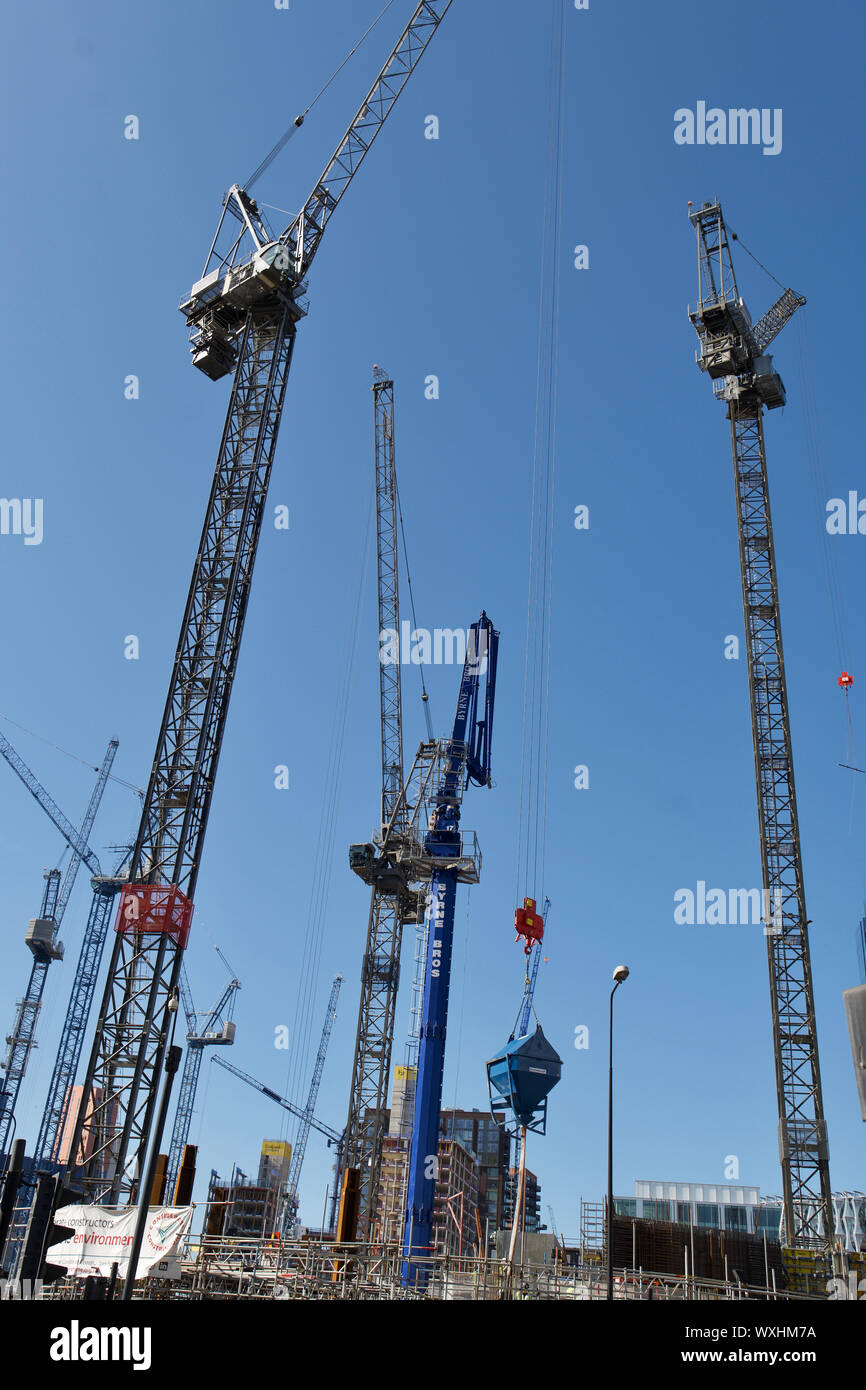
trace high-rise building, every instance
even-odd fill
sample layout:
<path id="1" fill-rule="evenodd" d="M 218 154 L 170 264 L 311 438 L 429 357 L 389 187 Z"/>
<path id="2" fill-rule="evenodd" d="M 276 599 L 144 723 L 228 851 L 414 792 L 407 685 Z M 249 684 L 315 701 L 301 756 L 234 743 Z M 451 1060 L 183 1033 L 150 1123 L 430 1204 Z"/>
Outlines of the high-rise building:
<path id="1" fill-rule="evenodd" d="M 208 1199 L 207 1234 L 228 1237 L 260 1238 L 271 1235 L 278 1225 L 291 1162 L 292 1146 L 284 1141 L 264 1141 L 262 1145 L 257 1182 L 253 1183 L 242 1170 L 235 1168 L 228 1183 L 212 1171 Z"/>
<path id="2" fill-rule="evenodd" d="M 541 1230 L 540 1209 L 540 1185 L 535 1174 L 528 1169 L 525 1173 L 525 1188 L 523 1229 L 527 1232 L 537 1232 Z M 509 1171 L 505 1184 L 505 1194 L 503 1212 L 502 1229 L 511 1229 L 519 1183 L 519 1169 L 512 1167 Z"/>
<path id="3" fill-rule="evenodd" d="M 265 1140 L 262 1144 L 258 1177 L 258 1185 L 281 1191 L 287 1183 L 291 1165 L 292 1145 L 285 1141 L 271 1141 Z"/>
<path id="4" fill-rule="evenodd" d="M 392 1100 L 388 1123 L 388 1133 L 391 1137 L 403 1140 L 410 1140 L 413 1119 L 415 1088 L 418 1068 L 411 1066 L 399 1065 L 394 1068 L 394 1075 L 392 1085 Z"/>
<path id="5" fill-rule="evenodd" d="M 488 1113 L 477 1110 L 443 1110 L 440 1117 L 439 1164 L 434 1214 L 434 1244 L 437 1252 L 458 1251 L 462 1234 L 463 1250 L 477 1246 L 479 1226 L 483 1237 L 486 1225 L 492 1234 L 501 1224 L 505 1183 L 508 1174 L 509 1138 L 500 1124 Z M 407 1160 L 411 1137 L 416 1075 L 415 1067 L 397 1066 L 394 1070 L 391 1108 L 386 1114 L 386 1133 L 383 1146 L 377 1214 L 378 1238 L 387 1241 L 402 1241 L 406 1203 Z M 462 1192 L 462 1218 L 457 1210 Z"/>
<path id="6" fill-rule="evenodd" d="M 509 1170 L 510 1139 L 503 1126 L 488 1112 L 477 1110 L 455 1110 L 442 1110 L 440 1121 L 440 1135 L 458 1141 L 476 1157 L 480 1167 L 479 1212 L 482 1228 L 489 1222 L 490 1233 L 502 1227 L 506 1184 Z"/>
<path id="7" fill-rule="evenodd" d="M 433 1249 L 436 1254 L 467 1253 L 478 1246 L 478 1228 L 479 1190 L 481 1169 L 476 1157 L 458 1141 L 440 1138 L 437 1159 L 438 1164 L 433 1217 Z M 384 1137 L 380 1178 L 376 1238 L 384 1242 L 398 1243 L 403 1241 L 406 1200 L 408 1145 L 390 1133 Z"/>
<path id="8" fill-rule="evenodd" d="M 475 1156 L 460 1141 L 442 1138 L 438 1147 L 438 1173 L 433 1220 L 433 1239 L 435 1253 L 453 1256 L 470 1253 L 478 1248 L 478 1213 L 480 1166 Z"/>
<path id="9" fill-rule="evenodd" d="M 75 1085 L 67 1089 L 67 1097 L 63 1125 L 57 1138 L 52 1156 L 52 1161 L 64 1166 L 69 1160 L 72 1140 L 76 1126 L 79 1108 L 84 1094 L 84 1086 Z M 96 1087 L 89 1093 L 85 1123 L 83 1127 L 75 1162 L 78 1167 L 90 1158 L 96 1144 L 96 1136 L 90 1122 L 93 1114 L 102 1099 L 102 1089 Z M 111 1152 L 110 1147 L 106 1154 L 103 1166 L 105 1172 L 110 1172 Z M 111 1116 L 103 1116 L 103 1123 L 110 1124 L 117 1112 L 116 1105 L 111 1107 Z"/>
<path id="10" fill-rule="evenodd" d="M 857 948 L 858 964 L 861 984 L 866 984 L 866 914 L 859 921 L 857 929 Z"/>

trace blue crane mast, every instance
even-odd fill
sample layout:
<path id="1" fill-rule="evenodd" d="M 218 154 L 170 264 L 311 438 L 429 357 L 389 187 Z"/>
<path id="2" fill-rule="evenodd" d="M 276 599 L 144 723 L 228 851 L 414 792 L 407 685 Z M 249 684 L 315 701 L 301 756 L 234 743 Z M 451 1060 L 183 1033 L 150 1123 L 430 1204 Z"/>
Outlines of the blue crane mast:
<path id="1" fill-rule="evenodd" d="M 460 818 L 462 798 L 466 783 L 491 787 L 491 744 L 499 636 L 485 612 L 471 628 L 451 739 L 447 742 L 423 849 L 432 867 L 426 906 L 427 955 L 408 1180 L 404 1238 L 405 1278 L 418 1285 L 426 1283 L 427 1269 L 412 1259 L 427 1259 L 431 1249 L 436 1178 L 435 1173 L 444 1066 L 447 1018 L 457 883 L 466 879 Z M 484 695 L 481 701 L 482 676 L 484 680 Z"/>
<path id="2" fill-rule="evenodd" d="M 24 941 L 33 955 L 26 992 L 20 1001 L 13 1029 L 7 1038 L 9 1048 L 4 1064 L 6 1079 L 0 1094 L 0 1154 L 5 1152 L 15 1107 L 32 1049 L 35 1045 L 35 1033 L 48 971 L 52 961 L 63 959 L 64 947 L 59 938 L 59 929 L 76 880 L 79 866 L 83 859 L 93 871 L 100 872 L 99 862 L 88 847 L 88 840 L 107 782 L 118 746 L 117 740 L 110 741 L 81 825 L 76 832 L 27 766 L 5 738 L 0 735 L 0 751 L 39 803 L 56 823 L 62 822 L 61 829 L 71 847 L 71 856 L 64 876 L 55 868 L 45 874 L 45 884 L 39 916 L 29 922 Z"/>
<path id="3" fill-rule="evenodd" d="M 194 1007 L 186 971 L 184 966 L 180 974 L 180 991 L 188 1026 L 186 1051 L 166 1170 L 166 1198 L 170 1203 L 175 1188 L 190 1130 L 204 1048 L 208 1046 L 232 1045 L 235 1038 L 235 1025 L 232 1019 L 237 991 L 240 987 L 240 981 L 234 975 L 225 988 L 220 998 L 208 1014 L 203 1025 L 199 1027 L 198 1014 Z"/>
<path id="4" fill-rule="evenodd" d="M 253 198 L 237 183 L 230 188 L 202 274 L 181 306 L 190 329 L 193 364 L 212 380 L 234 373 L 226 417 L 138 831 L 121 900 L 108 976 L 71 1141 L 67 1179 L 93 1201 L 133 1203 L 138 1197 L 138 1174 L 144 1170 L 182 959 L 191 926 L 193 904 L 298 325 L 306 313 L 306 277 L 331 216 L 350 185 L 452 1 L 421 0 L 305 203 L 286 229 L 274 237 Z M 88 1156 L 79 1164 L 85 1130 L 93 1141 Z"/>

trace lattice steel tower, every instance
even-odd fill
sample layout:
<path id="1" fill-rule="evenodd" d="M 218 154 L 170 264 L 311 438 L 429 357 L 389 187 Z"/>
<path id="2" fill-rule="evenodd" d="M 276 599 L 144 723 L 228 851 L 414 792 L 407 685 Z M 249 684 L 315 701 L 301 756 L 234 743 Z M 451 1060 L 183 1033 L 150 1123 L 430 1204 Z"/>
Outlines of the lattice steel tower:
<path id="1" fill-rule="evenodd" d="M 766 349 L 805 300 L 788 288 L 755 325 L 737 289 L 728 233 L 719 203 L 707 203 L 689 216 L 697 234 L 699 261 L 699 301 L 690 318 L 700 338 L 699 367 L 713 379 L 714 394 L 727 403 L 734 461 L 740 556 L 764 889 L 764 923 L 768 952 L 786 1243 L 790 1246 L 830 1245 L 834 1231 L 827 1134 L 823 1106 L 789 719 L 764 440 L 763 411 L 785 405 L 785 390 Z"/>
<path id="2" fill-rule="evenodd" d="M 119 907 L 114 947 L 70 1152 L 70 1167 L 90 1198 L 119 1203 L 135 1201 L 139 1170 L 143 1172 L 171 1016 L 167 1007 L 177 988 L 246 610 L 298 321 L 306 314 L 306 278 L 326 227 L 451 4 L 451 0 L 421 0 L 297 216 L 276 236 L 248 192 L 236 184 L 229 190 L 204 269 L 181 308 L 191 329 L 193 364 L 213 380 L 234 373 L 227 414 L 139 829 Z M 85 1139 L 89 1155 L 76 1165 Z"/>
<path id="3" fill-rule="evenodd" d="M 404 795 L 401 661 L 388 659 L 382 647 L 379 664 L 381 763 L 381 820 L 375 844 L 350 848 L 350 865 L 372 889 L 361 977 L 361 990 L 344 1154 L 344 1199 L 341 1206 L 339 1235 L 344 1241 L 354 1238 L 357 1215 L 361 1216 L 369 1237 L 377 1205 L 404 924 L 419 921 L 423 903 L 400 854 L 409 833 L 409 812 Z M 395 448 L 394 381 L 377 367 L 373 386 L 379 641 L 386 634 L 399 634 L 398 519 Z"/>

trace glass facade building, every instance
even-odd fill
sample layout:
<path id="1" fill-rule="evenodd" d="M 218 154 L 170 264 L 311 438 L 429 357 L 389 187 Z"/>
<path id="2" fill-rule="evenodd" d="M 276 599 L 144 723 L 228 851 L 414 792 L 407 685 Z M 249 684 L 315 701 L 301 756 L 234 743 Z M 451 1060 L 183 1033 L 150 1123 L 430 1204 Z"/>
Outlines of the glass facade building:
<path id="1" fill-rule="evenodd" d="M 634 1197 L 613 1197 L 616 1215 L 632 1218 L 763 1235 L 774 1241 L 783 1243 L 782 1220 L 782 1199 L 778 1196 L 762 1196 L 758 1188 L 735 1185 L 688 1183 L 636 1180 Z M 833 1194 L 835 1235 L 843 1240 L 845 1249 L 856 1252 L 866 1250 L 866 1192 L 841 1192 Z"/>

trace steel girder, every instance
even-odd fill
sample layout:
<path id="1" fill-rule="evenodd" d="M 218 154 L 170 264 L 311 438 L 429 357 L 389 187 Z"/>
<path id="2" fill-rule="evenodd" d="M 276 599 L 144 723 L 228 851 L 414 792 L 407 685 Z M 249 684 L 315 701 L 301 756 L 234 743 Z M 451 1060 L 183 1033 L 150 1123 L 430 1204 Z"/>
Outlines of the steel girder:
<path id="1" fill-rule="evenodd" d="M 370 1234 L 376 1210 L 388 1095 L 403 925 L 409 912 L 415 913 L 414 899 L 404 890 L 388 895 L 374 886 L 372 890 L 366 942 L 361 975 L 361 994 L 344 1158 L 345 1166 L 359 1169 L 362 1212 Z"/>

